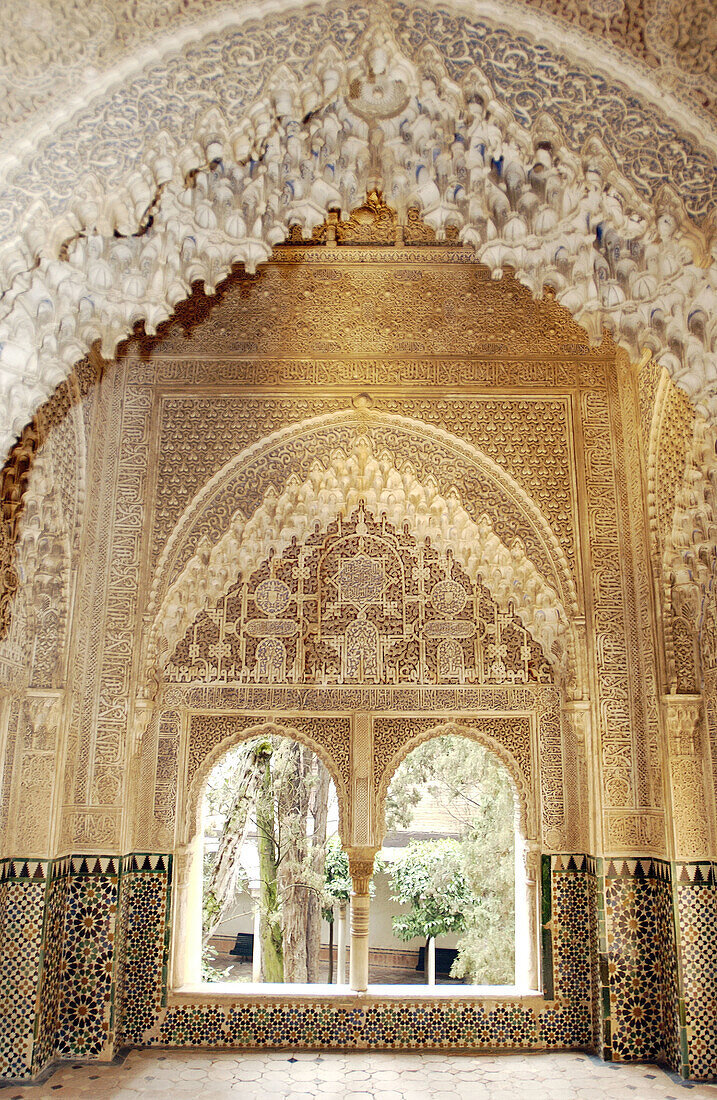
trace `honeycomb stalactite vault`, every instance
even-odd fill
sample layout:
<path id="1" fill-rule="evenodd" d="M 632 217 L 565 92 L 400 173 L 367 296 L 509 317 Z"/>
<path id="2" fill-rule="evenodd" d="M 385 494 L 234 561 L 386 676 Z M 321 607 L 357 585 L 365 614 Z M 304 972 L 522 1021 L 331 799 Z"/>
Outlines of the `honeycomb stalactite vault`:
<path id="1" fill-rule="evenodd" d="M 0 216 L 0 392 L 4 398 L 0 445 L 5 450 L 77 360 L 97 342 L 108 357 L 139 321 L 153 334 L 200 279 L 210 294 L 237 262 L 252 272 L 297 225 L 308 238 L 333 210 L 350 213 L 370 189 L 381 188 L 404 222 L 411 206 L 442 239 L 451 229 L 498 278 L 508 265 L 537 298 L 550 289 L 598 344 L 605 329 L 635 357 L 648 348 L 710 420 L 715 416 L 717 269 L 714 257 L 717 141 L 691 103 L 677 102 L 630 63 L 616 82 L 613 53 L 601 54 L 598 73 L 563 34 L 556 53 L 542 43 L 557 28 L 520 18 L 517 44 L 489 22 L 471 22 L 463 14 L 387 5 L 371 18 L 367 7 L 337 4 L 281 17 L 267 10 L 267 39 L 286 43 L 285 60 L 277 66 L 256 23 L 219 22 L 197 38 L 163 40 L 163 49 L 116 71 L 78 117 L 75 98 L 58 107 L 51 139 L 0 151 L 0 179 L 8 178 Z M 697 71 L 681 69 L 683 82 L 710 91 L 700 52 Z M 89 173 L 85 149 L 108 147 Z M 665 22 L 650 20 L 651 42 L 663 41 Z M 669 34 L 661 47 L 676 72 Z M 707 57 L 714 32 L 700 36 Z M 55 41 L 45 47 L 53 64 Z"/>
<path id="2" fill-rule="evenodd" d="M 651 356 L 634 365 L 608 334 L 596 347 L 551 291 L 538 300 L 509 270 L 498 279 L 450 229 L 395 210 L 376 190 L 348 217 L 318 218 L 310 238 L 279 245 L 254 274 L 234 272 L 209 299 L 196 288 L 154 337 L 134 335 L 111 362 L 90 354 L 45 404 L 4 467 L 6 621 L 0 645 L 3 855 L 0 897 L 3 1010 L 0 1062 L 4 1077 L 35 1076 L 56 1057 L 108 1059 L 123 1044 L 489 1049 L 586 1048 L 615 1060 L 659 1059 L 693 1079 L 715 1076 L 715 918 L 716 632 L 711 560 L 689 515 L 697 497 L 710 507 L 711 478 L 690 474 L 711 444 L 710 428 Z M 419 742 L 447 732 L 475 739 L 499 756 L 516 787 L 529 879 L 538 885 L 533 937 L 541 988 L 527 995 L 412 997 L 399 1005 L 369 991 L 352 997 L 226 995 L 182 987 L 197 810 L 206 776 L 227 748 L 260 732 L 293 737 L 318 752 L 334 778 L 356 891 L 361 895 L 383 835 L 386 787 L 401 758 Z"/>

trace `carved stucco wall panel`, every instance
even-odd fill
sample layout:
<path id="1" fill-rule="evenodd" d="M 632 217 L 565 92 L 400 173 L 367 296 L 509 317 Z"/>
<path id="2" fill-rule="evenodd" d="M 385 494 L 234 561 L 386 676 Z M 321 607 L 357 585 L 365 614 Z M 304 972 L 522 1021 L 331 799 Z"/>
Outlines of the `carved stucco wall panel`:
<path id="1" fill-rule="evenodd" d="M 663 805 L 662 782 L 658 762 L 660 755 L 659 673 L 654 643 L 655 610 L 652 604 L 653 588 L 649 559 L 649 523 L 645 514 L 644 471 L 639 432 L 639 396 L 635 373 L 624 350 L 618 350 L 616 358 L 621 420 L 612 429 L 621 523 L 620 535 L 623 555 L 631 554 L 631 561 L 623 574 L 627 626 L 631 657 L 630 673 L 631 689 L 636 696 L 633 701 L 633 720 L 636 724 L 639 805 L 660 810 Z"/>
<path id="2" fill-rule="evenodd" d="M 3 844 L 3 855 L 8 855 L 11 836 L 11 820 L 10 813 L 13 788 L 13 779 L 20 767 L 21 753 L 18 747 L 21 730 L 20 724 L 23 707 L 23 692 L 19 691 L 11 693 L 4 693 L 0 698 L 0 735 L 2 739 L 2 780 L 0 810 L 0 827 Z"/>
<path id="3" fill-rule="evenodd" d="M 533 384 L 560 378 L 568 385 L 574 378 L 573 356 L 596 370 L 610 352 L 590 352 L 585 334 L 552 299 L 538 304 L 512 277 L 494 281 L 485 266 L 461 262 L 461 252 L 451 249 L 451 265 L 430 261 L 430 254 L 398 252 L 382 256 L 374 250 L 342 256 L 284 248 L 254 276 L 233 277 L 209 309 L 207 299 L 196 292 L 159 340 L 142 342 L 143 359 L 131 342 L 127 353 L 129 375 L 138 381 L 165 384 L 186 379 L 198 383 L 323 385 L 360 382 L 389 383 L 397 377 L 389 358 L 400 358 L 402 379 L 447 385 L 507 380 Z M 535 500 L 560 537 L 571 565 L 575 555 L 570 502 L 564 482 L 571 455 L 565 401 L 534 399 L 529 417 L 521 400 L 487 401 L 467 414 L 464 401 L 447 394 L 413 402 L 407 392 L 399 400 L 378 396 L 375 406 L 432 423 L 473 444 L 502 466 L 510 455 L 511 474 Z M 238 407 L 231 399 L 183 397 L 168 392 L 162 403 L 162 445 L 159 451 L 153 558 L 179 516 L 181 507 L 225 462 L 227 432 L 237 452 L 253 440 L 257 416 L 261 415 L 265 435 L 286 421 L 300 418 L 302 405 L 277 393 L 274 422 L 248 398 Z M 316 395 L 307 396 L 303 416 L 310 417 L 318 408 Z M 535 362 L 538 347 L 554 360 Z M 359 350 L 360 362 L 349 368 Z M 525 352 L 532 362 L 519 363 Z M 334 324 L 340 310 L 342 326 Z M 375 233 L 375 221 L 365 227 Z"/>
<path id="4" fill-rule="evenodd" d="M 83 396 L 89 383 L 81 367 L 58 387 L 51 400 L 42 407 L 12 452 L 2 472 L 2 513 L 0 537 L 0 683 L 28 674 L 34 687 L 54 687 L 64 676 L 66 625 L 70 595 L 70 573 L 75 569 L 85 489 L 85 426 L 82 408 Z M 10 604 L 20 582 L 23 587 L 10 613 Z M 13 615 L 24 623 L 21 630 L 12 621 Z M 25 647 L 31 644 L 35 647 L 24 652 L 21 635 L 25 636 Z"/>
<path id="5" fill-rule="evenodd" d="M 141 80 L 131 94 L 118 90 L 110 112 L 150 120 L 152 149 L 137 168 L 137 141 L 132 142 L 133 167 L 124 184 L 95 178 L 83 187 L 71 178 L 78 151 L 54 133 L 52 165 L 64 164 L 65 176 L 42 202 L 53 228 L 43 228 L 39 209 L 34 209 L 23 240 L 9 250 L 5 273 L 7 311 L 0 327 L 9 412 L 6 444 L 79 355 L 98 337 L 108 355 L 140 318 L 154 332 L 198 278 L 212 291 L 236 261 L 253 270 L 297 222 L 309 236 L 333 205 L 349 211 L 361 199 L 369 180 L 379 180 L 402 214 L 413 203 L 441 237 L 452 224 L 497 275 L 509 263 L 535 295 L 549 285 L 596 340 L 607 327 L 631 352 L 650 346 L 682 386 L 709 410 L 709 379 L 713 376 L 715 283 L 710 234 L 689 223 L 680 194 L 706 214 L 711 207 L 712 154 L 696 149 L 651 107 L 643 117 L 633 96 L 634 120 L 609 135 L 622 169 L 574 112 L 599 95 L 604 129 L 606 81 L 571 70 L 564 90 L 553 87 L 547 97 L 569 131 L 572 122 L 580 137 L 564 136 L 556 120 L 520 105 L 527 73 L 560 72 L 537 47 L 523 46 L 524 65 L 512 67 L 485 53 L 491 32 L 442 11 L 437 21 L 418 8 L 401 14 L 395 41 L 390 24 L 372 29 L 368 49 L 347 63 L 337 46 L 326 47 L 310 62 L 315 40 L 357 44 L 366 25 L 366 10 L 332 8 L 325 16 L 289 17 L 295 46 L 288 66 L 267 80 L 263 99 L 243 119 L 237 73 L 247 80 L 246 65 L 232 65 L 231 111 L 209 108 L 193 132 L 176 139 L 162 106 L 167 82 L 137 111 Z M 36 155 L 31 176 L 16 167 L 5 220 L 6 228 L 21 221 L 25 200 L 20 194 L 43 175 Z M 642 156 L 631 180 L 620 174 L 646 142 L 656 141 L 655 171 Z M 309 147 L 320 133 L 327 161 L 307 171 Z M 343 122 L 354 128 L 350 156 L 335 156 L 344 137 Z M 626 96 L 615 88 L 615 106 L 622 123 L 628 123 Z M 203 56 L 197 50 L 171 58 L 175 70 Z M 211 91 L 216 105 L 223 99 L 217 67 L 212 65 Z M 267 75 L 272 66 L 262 40 L 257 49 L 258 66 Z M 118 178 L 130 167 L 115 148 L 110 159 Z M 657 192 L 669 162 L 675 170 L 674 186 Z M 197 113 L 207 86 L 200 80 L 193 90 Z M 445 52 L 426 45 L 426 24 Z M 576 81 L 591 91 L 587 101 L 574 94 Z M 335 33 L 315 33 L 324 20 L 335 23 Z M 83 120 L 86 141 L 92 130 L 91 110 Z M 209 38 L 206 53 L 213 58 L 220 46 Z M 501 104 L 490 83 L 497 82 L 507 103 Z M 441 158 L 426 154 L 434 147 L 447 147 Z M 503 165 L 497 178 L 491 177 L 493 162 Z M 231 47 L 245 48 L 236 32 Z M 65 205 L 83 191 L 70 212 Z M 458 131 L 466 140 L 449 144 Z"/>
<path id="6" fill-rule="evenodd" d="M 510 280 L 496 285 L 477 274 L 488 304 L 507 294 L 498 317 L 475 335 L 477 355 L 442 356 L 438 374 L 430 358 L 422 365 L 407 353 L 374 346 L 337 360 L 328 348 L 300 386 L 288 382 L 297 360 L 269 346 L 232 358 L 227 335 L 221 337 L 222 301 L 229 322 L 241 307 L 227 290 L 205 335 L 198 324 L 163 335 L 156 358 L 129 352 L 93 392 L 93 431 L 87 477 L 97 489 L 88 496 L 72 653 L 73 688 L 67 738 L 63 825 L 57 844 L 108 849 L 122 842 L 122 805 L 139 790 L 151 795 L 154 809 L 137 823 L 138 835 L 170 838 L 177 793 L 174 777 L 181 738 L 178 719 L 159 726 L 131 698 L 138 675 L 141 637 L 146 630 L 153 556 L 160 566 L 159 594 L 206 530 L 217 536 L 249 492 L 274 484 L 278 490 L 289 481 L 292 459 L 306 468 L 294 491 L 312 477 L 314 457 L 301 440 L 307 412 L 329 418 L 314 442 L 326 471 L 326 449 L 350 453 L 371 424 L 372 461 L 385 462 L 389 473 L 408 414 L 411 422 L 403 443 L 424 488 L 441 501 L 459 473 L 464 497 L 478 520 L 489 498 L 491 521 L 502 522 L 550 567 L 557 592 L 576 593 L 562 606 L 575 608 L 583 584 L 585 548 L 589 546 L 593 562 L 594 620 L 598 628 L 595 681 L 600 700 L 595 744 L 602 744 L 611 824 L 604 843 L 623 851 L 642 846 L 661 851 L 663 830 L 654 778 L 644 764 L 654 745 L 653 714 L 643 700 L 652 680 L 644 653 L 645 584 L 625 604 L 623 569 L 631 570 L 614 552 L 636 501 L 613 477 L 617 465 L 630 485 L 637 475 L 629 426 L 638 417 L 631 397 L 621 412 L 613 348 L 589 351 L 550 301 L 536 308 L 538 321 L 519 322 L 528 299 Z M 404 251 L 386 261 L 384 250 L 334 249 L 330 266 L 318 248 L 288 248 L 275 261 L 288 295 L 311 280 L 314 265 L 319 285 L 331 284 L 326 272 L 383 263 L 388 273 L 373 276 L 376 286 L 412 287 L 411 273 L 431 255 L 438 289 L 450 281 L 439 265 L 464 271 L 464 257 L 453 248 Z M 164 549 L 156 529 L 169 530 L 189 494 L 180 483 L 175 504 L 154 520 L 154 500 L 163 499 L 169 465 L 159 478 L 156 457 L 171 433 L 181 438 L 185 423 L 194 435 L 196 468 L 187 450 L 183 462 L 193 485 L 209 481 Z M 266 455 L 276 455 L 280 476 L 260 455 L 243 481 L 222 480 L 221 458 L 276 429 L 282 418 L 289 421 L 285 450 L 270 442 Z M 463 458 L 480 445 L 485 451 L 484 470 L 502 460 L 504 495 L 486 495 L 487 482 L 472 475 Z M 155 748 L 128 772 L 127 762 L 144 730 Z M 540 465 L 548 467 L 554 491 L 531 503 Z M 563 731 L 553 761 L 568 751 L 580 759 L 579 739 Z M 533 429 L 519 426 L 519 411 L 538 410 L 543 448 Z M 494 323 L 513 331 L 516 347 L 492 346 Z M 577 617 L 574 629 L 585 661 L 590 624 Z M 348 318 L 367 336 L 378 330 L 350 311 L 355 298 L 348 296 Z M 450 309 L 435 322 L 437 348 L 454 318 Z M 571 811 L 568 822 L 554 825 L 564 838 L 582 831 Z M 232 433 L 231 416 L 246 401 L 252 413 Z M 213 444 L 204 458 L 201 434 L 220 437 L 225 454 Z M 250 302 L 263 281 L 237 280 Z M 205 347 L 217 337 L 223 360 L 208 359 Z M 612 449 L 623 417 L 626 451 Z M 585 486 L 574 468 L 575 456 L 585 456 Z M 315 385 L 333 372 L 334 396 Z M 356 707 L 382 708 L 358 690 Z M 185 378 L 183 396 L 169 397 L 166 390 Z M 443 392 L 448 382 L 466 389 L 460 397 Z M 526 338 L 532 324 L 537 334 L 531 357 Z M 525 526 L 517 500 L 538 525 Z M 499 397 L 486 391 L 501 381 L 505 390 Z M 406 312 L 416 297 L 406 290 Z M 236 329 L 243 341 L 246 321 Z M 212 401 L 222 412 L 212 418 Z"/>
<path id="7" fill-rule="evenodd" d="M 564 800 L 574 776 L 565 772 L 558 691 L 544 687 L 526 698 L 513 700 L 518 707 L 530 706 L 528 711 L 472 713 L 457 713 L 450 717 L 416 713 L 402 716 L 353 712 L 333 715 L 280 714 L 269 718 L 257 713 L 246 714 L 165 710 L 159 716 L 159 732 L 172 730 L 174 755 L 185 761 L 178 786 L 182 793 L 175 806 L 177 785 L 175 780 L 171 806 L 165 801 L 163 780 L 158 769 L 156 786 L 154 822 L 146 840 L 177 836 L 183 844 L 194 835 L 203 787 L 212 768 L 232 746 L 243 740 L 268 734 L 293 737 L 315 750 L 328 766 L 336 785 L 340 806 L 340 830 L 346 844 L 352 845 L 358 835 L 362 845 L 380 847 L 383 835 L 385 799 L 392 775 L 405 755 L 426 739 L 447 734 L 476 738 L 499 757 L 509 770 L 516 787 L 522 829 L 526 837 L 556 850 L 564 850 L 568 832 L 581 831 L 580 815 L 586 809 L 575 804 L 576 820 L 568 823 Z M 352 778 L 361 765 L 354 755 L 361 740 L 358 726 L 365 716 L 370 721 L 372 750 L 365 804 L 355 797 Z M 367 824 L 356 823 L 355 813 L 367 815 Z M 175 827 L 176 809 L 183 815 Z"/>
<path id="8" fill-rule="evenodd" d="M 711 628 L 709 627 L 717 550 L 717 498 L 715 494 L 715 479 L 717 471 L 717 436 L 713 427 L 702 417 L 696 416 L 692 423 L 681 477 L 677 483 L 671 528 L 663 549 L 661 567 L 664 613 L 668 642 L 666 650 L 670 680 L 677 691 L 687 693 L 699 691 L 715 663 Z"/>
<path id="9" fill-rule="evenodd" d="M 566 849 L 592 851 L 596 849 L 601 826 L 591 790 L 593 771 L 589 763 L 594 753 L 592 737 L 592 717 L 590 704 L 586 699 L 576 703 L 566 705 L 561 708 L 562 732 L 562 758 L 560 765 L 564 777 L 565 807 Z"/>
<path id="10" fill-rule="evenodd" d="M 454 546 L 424 535 L 420 523 L 395 526 L 384 513 L 378 518 L 364 501 L 347 501 L 332 522 L 311 524 L 299 542 L 295 525 L 289 546 L 262 547 L 269 556 L 263 562 L 243 568 L 241 553 L 226 557 L 227 587 L 219 599 L 202 604 L 178 639 L 164 670 L 164 679 L 173 683 L 232 683 L 316 685 L 391 684 L 550 683 L 554 672 L 539 645 L 521 622 L 512 604 L 501 610 L 481 579 L 462 569 Z"/>
<path id="11" fill-rule="evenodd" d="M 666 372 L 650 358 L 642 363 L 639 374 L 640 427 L 646 466 L 647 498 L 651 568 L 658 595 L 661 675 L 672 691 L 684 692 L 695 691 L 699 674 L 696 648 L 696 608 L 689 608 L 694 598 L 684 587 L 673 591 L 670 578 L 664 576 L 665 553 L 671 542 L 677 496 L 682 484 L 691 448 L 696 413 L 686 397 L 674 385 Z"/>
<path id="12" fill-rule="evenodd" d="M 585 458 L 585 493 L 592 564 L 593 620 L 605 807 L 605 842 L 609 849 L 647 846 L 662 852 L 665 842 L 658 754 L 659 724 L 655 695 L 657 673 L 653 648 L 649 579 L 642 559 L 647 551 L 647 537 L 642 522 L 642 491 L 635 488 L 640 469 L 636 402 L 624 376 L 619 390 L 617 372 L 606 379 L 606 388 L 581 395 L 582 436 Z M 626 808 L 630 806 L 642 808 L 638 814 Z M 626 440 L 623 434 L 624 426 L 631 433 Z M 613 507 L 605 507 L 606 497 Z M 635 585 L 635 567 L 639 586 Z"/>
<path id="13" fill-rule="evenodd" d="M 699 654 L 702 673 L 702 693 L 703 701 L 705 786 L 712 827 L 711 846 L 710 856 L 714 859 L 717 854 L 717 605 L 715 599 L 715 585 L 713 579 L 704 598 L 700 619 Z"/>
<path id="14" fill-rule="evenodd" d="M 200 542 L 218 543 L 239 502 L 245 521 L 270 499 L 287 502 L 292 494 L 300 494 L 302 484 L 313 487 L 317 467 L 328 478 L 335 465 L 337 477 L 347 477 L 346 465 L 359 437 L 367 437 L 373 452 L 369 466 L 376 483 L 365 477 L 365 491 L 386 496 L 383 507 L 413 508 L 410 498 L 404 503 L 408 483 L 415 482 L 417 497 L 427 514 L 437 497 L 460 497 L 460 507 L 470 509 L 470 523 L 479 524 L 488 503 L 493 511 L 489 522 L 502 542 L 510 548 L 518 536 L 534 566 L 559 593 L 563 605 L 575 609 L 575 583 L 564 548 L 565 534 L 560 540 L 530 496 L 515 482 L 513 470 L 531 450 L 529 441 L 510 449 L 510 474 L 474 447 L 472 438 L 480 440 L 482 424 L 499 433 L 506 413 L 514 411 L 509 399 L 502 415 L 489 402 L 465 399 L 449 403 L 447 421 L 463 420 L 462 434 L 472 442 L 464 446 L 450 431 L 431 429 L 420 420 L 379 415 L 383 397 L 375 395 L 376 413 L 359 415 L 350 408 L 352 398 L 315 399 L 313 411 L 339 408 L 335 413 L 262 438 L 262 428 L 275 428 L 277 400 L 247 397 L 252 414 L 252 434 L 260 442 L 231 460 L 206 484 L 179 517 L 157 564 L 150 610 L 160 604 Z M 184 418 L 174 421 L 175 435 L 187 418 L 198 439 L 202 438 L 194 419 L 197 411 L 207 432 L 217 430 L 227 442 L 234 440 L 234 401 L 217 401 L 218 409 L 204 420 L 201 398 L 198 411 L 192 401 L 183 401 Z M 570 505 L 559 512 L 561 532 L 573 532 L 571 488 L 565 475 L 559 493 Z M 305 411 L 307 402 L 296 402 L 290 419 Z M 397 477 L 401 484 L 397 497 L 386 480 Z M 401 404 L 411 413 L 417 403 L 408 398 Z M 295 479 L 287 485 L 288 470 Z M 562 431 L 568 433 L 567 416 Z M 241 451 L 241 432 L 236 449 Z"/>
<path id="15" fill-rule="evenodd" d="M 128 705 L 139 576 L 139 558 L 147 468 L 147 419 L 151 403 L 146 396 L 125 400 L 125 374 L 121 368 L 108 374 L 99 385 L 93 411 L 92 445 L 88 466 L 88 482 L 97 488 L 88 496 L 81 554 L 82 559 L 75 616 L 74 665 L 68 729 L 67 765 L 64 777 L 64 811 L 60 844 L 69 849 L 90 843 L 95 851 L 114 847 L 120 838 Z"/>
<path id="16" fill-rule="evenodd" d="M 56 807 L 57 792 L 55 780 L 60 749 L 59 736 L 62 714 L 62 695 L 58 692 L 43 694 L 32 693 L 25 698 L 19 718 L 9 825 L 5 835 L 5 850 L 9 853 L 23 852 L 30 856 L 45 856 L 52 847 L 52 832 Z"/>
<path id="17" fill-rule="evenodd" d="M 271 548 L 279 555 L 294 537 L 302 541 L 317 523 L 323 529 L 336 515 L 348 518 L 363 501 L 374 518 L 384 515 L 397 531 L 407 524 L 417 540 L 429 537 L 438 550 L 449 548 L 473 582 L 479 574 L 504 611 L 510 601 L 557 668 L 564 670 L 570 657 L 569 617 L 556 594 L 534 568 L 517 536 L 508 549 L 495 535 L 489 513 L 483 512 L 476 525 L 462 508 L 453 486 L 446 499 L 439 494 L 434 478 L 423 484 L 417 481 L 410 456 L 401 464 L 389 453 L 381 452 L 380 443 L 372 445 L 370 420 L 358 423 L 358 434 L 347 440 L 348 451 L 338 448 L 324 468 L 319 452 L 306 483 L 291 475 L 283 493 L 268 492 L 261 507 L 247 519 L 240 511 L 230 518 L 228 531 L 213 547 L 203 540 L 164 599 L 150 645 L 150 662 L 159 659 L 161 669 L 199 610 L 216 604 L 238 576 L 253 573 Z M 426 445 L 418 425 L 414 424 L 408 439 L 416 449 Z M 306 434 L 298 432 L 293 446 L 307 452 Z M 482 498 L 482 505 L 490 508 L 490 499 Z M 569 682 L 576 683 L 574 669 Z"/>
<path id="18" fill-rule="evenodd" d="M 707 794 L 705 768 L 707 753 L 703 733 L 703 705 L 700 696 L 673 696 L 665 697 L 665 709 L 670 768 L 672 803 L 672 819 L 676 857 L 680 859 L 695 860 L 709 858 L 712 847 L 710 822 L 712 806 Z"/>

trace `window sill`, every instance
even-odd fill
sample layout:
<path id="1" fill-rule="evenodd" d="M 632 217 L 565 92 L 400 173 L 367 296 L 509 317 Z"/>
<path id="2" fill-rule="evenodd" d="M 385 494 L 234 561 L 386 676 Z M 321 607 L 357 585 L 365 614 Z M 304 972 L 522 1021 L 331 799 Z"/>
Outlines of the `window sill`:
<path id="1" fill-rule="evenodd" d="M 394 1001 L 471 1001 L 489 1005 L 516 1003 L 539 1008 L 549 1003 L 540 991 L 520 989 L 514 986 L 382 985 L 371 985 L 366 992 L 355 992 L 344 986 L 321 984 L 263 984 L 218 982 L 184 985 L 169 993 L 167 1004 L 172 1005 L 197 1004 L 225 1004 L 288 1003 L 343 1002 L 347 1004 Z"/>

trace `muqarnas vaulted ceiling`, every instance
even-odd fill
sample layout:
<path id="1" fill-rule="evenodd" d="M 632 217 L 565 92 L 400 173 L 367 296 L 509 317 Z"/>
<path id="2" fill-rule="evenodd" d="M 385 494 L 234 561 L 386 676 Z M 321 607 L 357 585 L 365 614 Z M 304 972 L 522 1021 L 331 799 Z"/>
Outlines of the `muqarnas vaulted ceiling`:
<path id="1" fill-rule="evenodd" d="M 6 155 L 4 204 L 0 208 L 1 282 L 5 287 L 0 346 L 7 411 L 3 441 L 6 446 L 79 357 L 97 340 L 108 357 L 139 320 L 152 332 L 188 293 L 191 283 L 201 279 L 210 293 L 236 262 L 252 271 L 297 224 L 309 235 L 334 207 L 346 213 L 362 201 L 369 186 L 381 185 L 402 219 L 411 204 L 441 236 L 450 225 L 497 275 L 509 264 L 538 297 L 550 287 L 596 341 L 607 327 L 634 355 L 648 347 L 684 389 L 710 413 L 715 366 L 715 280 L 709 219 L 717 191 L 714 132 L 706 116 L 655 86 L 648 69 L 574 34 L 556 40 L 556 23 L 531 15 L 517 32 L 504 24 L 519 8 L 505 7 L 501 26 L 492 10 L 467 17 L 462 10 L 393 4 L 374 10 L 356 5 L 288 10 L 253 23 L 223 9 L 214 19 L 162 41 L 150 61 L 106 70 L 95 97 L 64 103 L 45 130 L 36 113 L 31 141 L 16 138 Z M 87 34 L 102 37 L 100 10 L 93 7 Z"/>

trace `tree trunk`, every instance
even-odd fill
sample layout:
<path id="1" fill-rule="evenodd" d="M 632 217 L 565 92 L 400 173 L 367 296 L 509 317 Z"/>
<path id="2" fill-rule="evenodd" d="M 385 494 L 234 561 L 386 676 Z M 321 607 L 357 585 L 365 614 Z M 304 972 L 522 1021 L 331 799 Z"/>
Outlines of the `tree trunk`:
<path id="1" fill-rule="evenodd" d="M 277 866 L 277 849 L 275 831 L 274 796 L 271 769 L 271 746 L 256 750 L 262 764 L 262 780 L 256 797 L 256 821 L 257 827 L 260 876 L 260 895 L 261 915 L 260 930 L 262 961 L 262 977 L 265 982 L 284 982 L 283 945 L 278 899 Z"/>
<path id="2" fill-rule="evenodd" d="M 263 766 L 252 751 L 247 757 L 238 790 L 224 825 L 210 882 L 206 890 L 204 912 L 205 917 L 203 943 L 206 944 L 227 915 L 235 898 L 237 884 L 241 868 L 240 858 L 250 823 L 250 812 L 263 772 Z M 211 899 L 213 903 L 210 912 L 206 903 Z"/>
<path id="3" fill-rule="evenodd" d="M 306 944 L 307 978 L 310 983 L 320 982 L 321 927 L 322 919 L 321 891 L 324 883 L 329 788 L 331 780 L 328 771 L 319 759 L 314 757 L 315 784 L 312 791 L 310 803 L 310 811 L 313 817 L 313 831 L 310 843 L 310 862 L 312 883 L 317 887 L 309 893 L 306 929 Z"/>
<path id="4" fill-rule="evenodd" d="M 307 983 L 306 931 L 308 918 L 309 891 L 306 876 L 307 820 L 309 801 L 309 788 L 307 782 L 310 752 L 294 741 L 282 745 L 282 758 L 281 780 L 277 787 L 278 817 L 281 828 L 280 844 L 281 858 L 279 873 L 279 885 L 281 893 L 285 980 L 294 983 Z"/>

